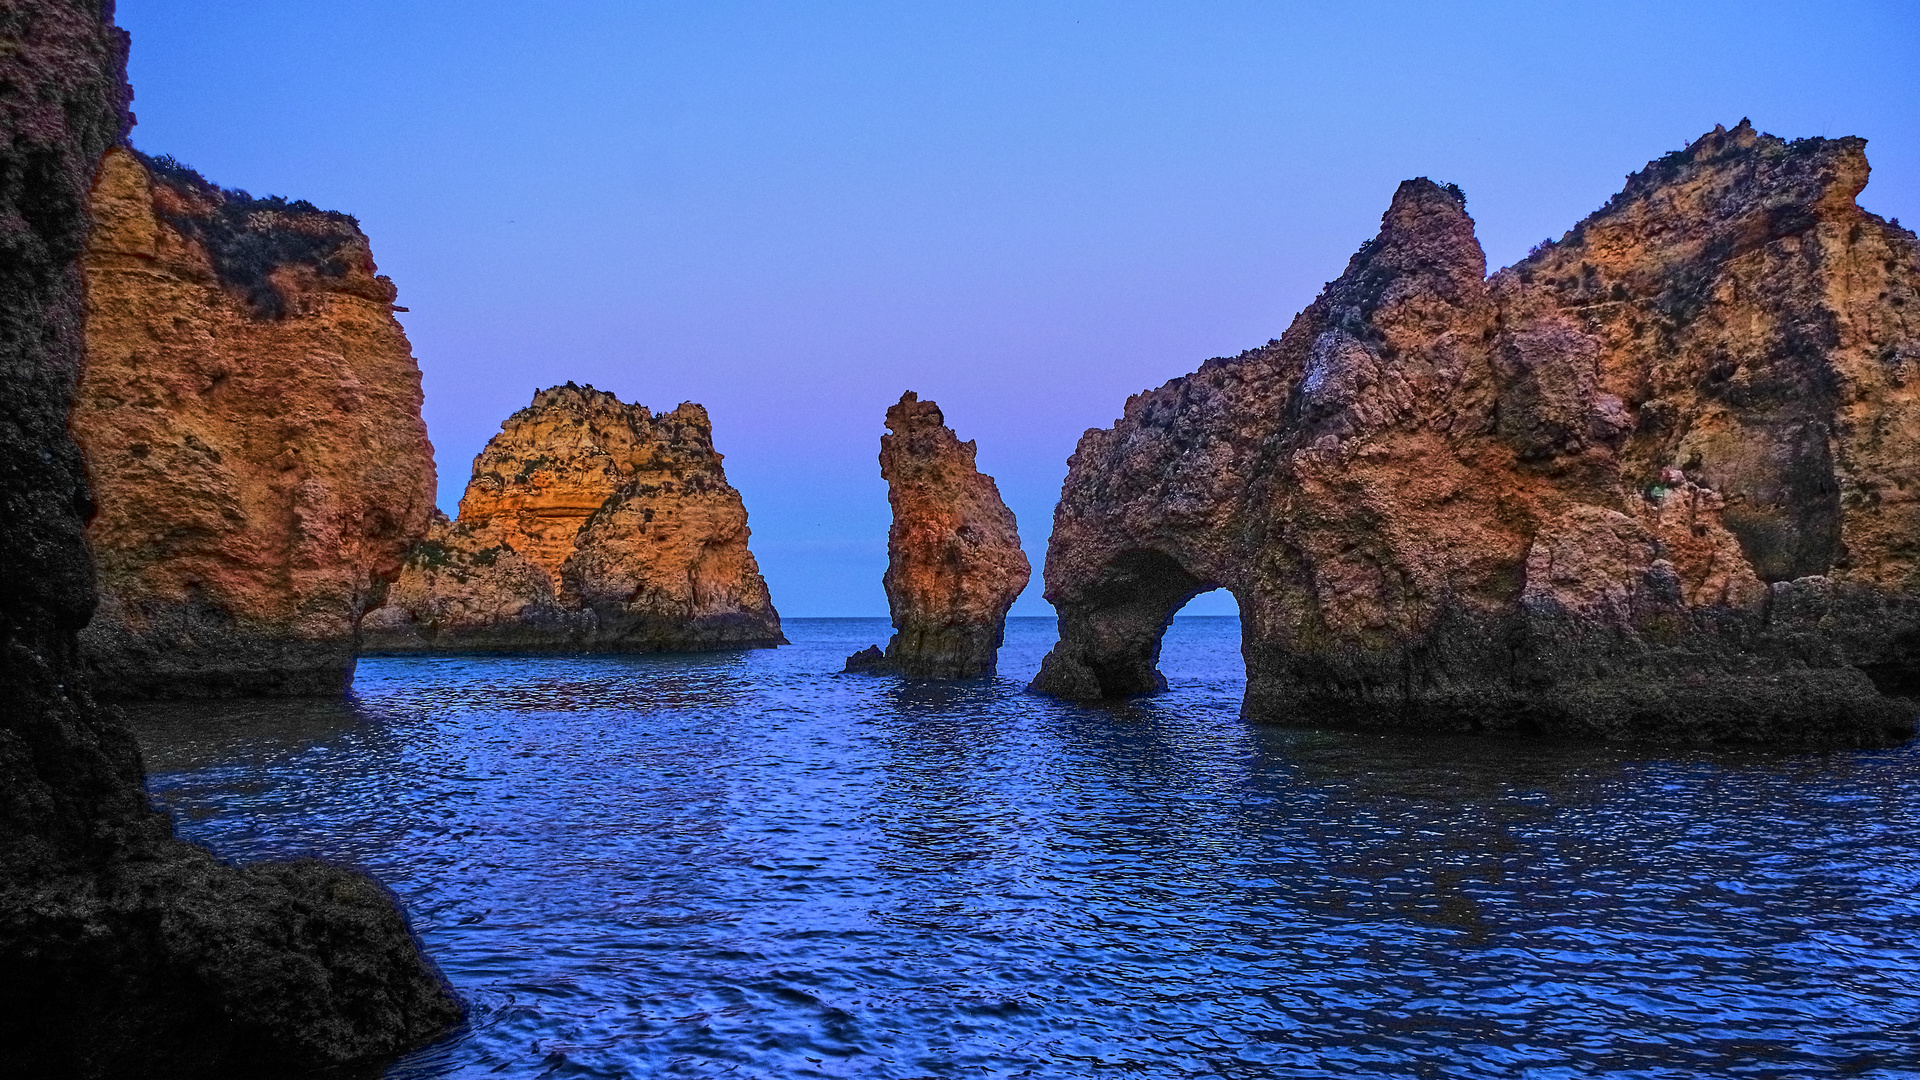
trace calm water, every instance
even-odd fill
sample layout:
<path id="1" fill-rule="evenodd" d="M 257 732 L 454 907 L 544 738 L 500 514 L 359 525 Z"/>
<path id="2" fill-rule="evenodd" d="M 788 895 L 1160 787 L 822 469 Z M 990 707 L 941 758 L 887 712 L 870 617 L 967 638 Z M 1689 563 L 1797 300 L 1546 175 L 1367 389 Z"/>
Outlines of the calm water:
<path id="1" fill-rule="evenodd" d="M 947 686 L 832 674 L 854 649 L 884 640 L 884 620 L 790 620 L 791 648 L 727 655 L 575 659 L 380 659 L 363 662 L 352 702 L 151 708 L 137 716 L 156 796 L 188 835 L 238 862 L 303 853 L 365 866 L 403 897 L 430 952 L 472 1006 L 471 1028 L 394 1066 L 389 1077 L 857 1076 L 862 1077 L 1920 1077 L 1920 752 L 1670 755 L 1472 739 L 1429 740 L 1243 726 L 1235 620 L 1180 619 L 1165 649 L 1171 693 L 1120 708 L 1071 707 L 1021 691 L 1053 637 L 1051 620 L 1016 620 L 997 679 Z"/>

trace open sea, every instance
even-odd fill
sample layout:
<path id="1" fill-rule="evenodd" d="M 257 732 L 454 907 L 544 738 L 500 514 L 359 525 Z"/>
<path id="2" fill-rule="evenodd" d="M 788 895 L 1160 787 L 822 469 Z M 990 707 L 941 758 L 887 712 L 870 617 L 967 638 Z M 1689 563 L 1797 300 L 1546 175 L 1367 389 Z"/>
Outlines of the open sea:
<path id="1" fill-rule="evenodd" d="M 152 793 L 185 835 L 237 863 L 305 854 L 365 868 L 401 897 L 426 948 L 472 1009 L 468 1028 L 386 1070 L 393 1079 L 527 1077 L 1920 1078 L 1920 749 L 1836 753 L 1686 752 L 1249 726 L 1236 715 L 1244 679 L 1235 618 L 1179 618 L 1165 642 L 1170 693 L 1106 708 L 1067 705 L 1023 691 L 1055 635 L 1052 619 L 1012 619 L 997 678 L 945 685 L 836 673 L 849 652 L 887 640 L 885 619 L 788 619 L 789 648 L 734 653 L 592 658 L 366 658 L 349 701 L 196 703 L 130 709 L 146 755 Z"/>

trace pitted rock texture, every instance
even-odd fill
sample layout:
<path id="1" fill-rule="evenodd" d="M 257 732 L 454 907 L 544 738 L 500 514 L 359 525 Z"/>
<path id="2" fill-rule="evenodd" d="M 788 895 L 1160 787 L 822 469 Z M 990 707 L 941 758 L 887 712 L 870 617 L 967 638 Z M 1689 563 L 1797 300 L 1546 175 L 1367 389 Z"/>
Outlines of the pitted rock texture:
<path id="1" fill-rule="evenodd" d="M 846 671 L 895 671 L 912 678 L 970 678 L 994 674 L 1008 609 L 1030 580 L 1030 565 L 1020 546 L 1016 520 L 1001 498 L 993 478 L 976 470 L 976 443 L 959 441 L 936 404 L 909 391 L 885 414 L 889 434 L 881 437 L 880 470 L 888 485 L 893 518 L 889 534 L 889 564 L 883 580 L 895 632 L 883 654 L 876 646 L 848 658 Z"/>
<path id="2" fill-rule="evenodd" d="M 176 164 L 116 148 L 103 161 L 93 192 L 94 229 L 86 257 L 88 354 L 71 423 L 86 454 L 99 509 L 87 532 L 100 579 L 100 608 L 81 640 L 99 686 L 126 697 L 339 694 L 352 679 L 357 624 L 375 590 L 396 575 L 409 543 L 426 531 L 433 508 L 434 464 L 421 412 L 421 375 L 393 311 L 394 287 L 376 272 L 366 238 L 351 218 L 295 203 L 223 191 Z"/>
<path id="3" fill-rule="evenodd" d="M 1196 593 L 1224 586 L 1241 606 L 1248 717 L 1271 722 L 1531 732 L 1619 740 L 1871 746 L 1909 738 L 1920 679 L 1920 385 L 1920 276 L 1914 235 L 1856 206 L 1869 171 L 1860 138 L 1779 140 L 1741 123 L 1650 164 L 1602 209 L 1516 265 L 1488 277 L 1462 193 L 1423 179 L 1403 183 L 1374 238 L 1278 340 L 1131 398 L 1114 428 L 1086 433 L 1070 463 L 1046 564 L 1047 595 L 1060 611 L 1062 637 L 1033 686 L 1083 700 L 1147 692 L 1165 684 L 1155 668 L 1161 633 L 1174 612 Z"/>
<path id="4" fill-rule="evenodd" d="M 368 651 L 597 652 L 683 651 L 772 646 L 785 643 L 764 579 L 748 546 L 747 514 L 740 494 L 727 483 L 705 409 L 690 402 L 660 416 L 602 391 L 570 384 L 537 392 L 531 405 L 513 414 L 477 458 L 455 522 L 440 518 L 413 551 L 382 605 L 362 623 Z"/>
<path id="5" fill-rule="evenodd" d="M 0 752 L 0 1033 L 7 1075 L 29 1077 L 292 1075 L 330 1066 L 372 1063 L 435 1037 L 459 1018 L 459 1006 L 423 959 L 391 897 L 364 877 L 311 861 L 233 868 L 172 837 L 169 825 L 146 801 L 139 748 L 111 710 L 94 700 L 75 637 L 94 606 L 93 583 L 82 529 L 90 509 L 83 459 L 66 426 L 84 351 L 82 256 L 88 233 L 87 200 L 96 165 L 129 128 L 125 34 L 112 25 L 112 4 L 88 0 L 1 4 L 0 131 L 0 308 L 0 531 Z"/>

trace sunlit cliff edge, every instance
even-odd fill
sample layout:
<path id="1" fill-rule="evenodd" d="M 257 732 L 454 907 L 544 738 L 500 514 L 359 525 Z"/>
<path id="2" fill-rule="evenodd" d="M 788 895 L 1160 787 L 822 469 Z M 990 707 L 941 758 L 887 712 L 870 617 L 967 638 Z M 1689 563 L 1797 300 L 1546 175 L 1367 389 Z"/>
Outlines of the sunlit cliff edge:
<path id="1" fill-rule="evenodd" d="M 305 205 L 222 190 L 172 162 L 116 148 L 103 161 L 92 194 L 93 233 L 85 256 L 87 354 L 71 422 L 87 460 L 97 509 L 87 534 L 100 581 L 101 605 L 81 637 L 86 661 L 110 693 L 140 697 L 340 693 L 352 677 L 357 623 L 375 589 L 395 575 L 409 543 L 426 531 L 432 511 L 435 466 L 422 415 L 421 373 L 394 312 L 395 287 L 375 269 L 367 239 L 352 218 Z"/>

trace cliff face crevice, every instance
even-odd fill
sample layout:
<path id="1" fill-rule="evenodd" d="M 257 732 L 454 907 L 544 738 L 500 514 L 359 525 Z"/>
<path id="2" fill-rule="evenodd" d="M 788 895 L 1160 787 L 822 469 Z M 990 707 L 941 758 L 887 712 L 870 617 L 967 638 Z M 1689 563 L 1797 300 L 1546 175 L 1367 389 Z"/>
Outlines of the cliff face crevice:
<path id="1" fill-rule="evenodd" d="M 1063 632 L 1034 686 L 1070 698 L 1114 696 L 1154 689 L 1158 635 L 1194 591 L 1225 586 L 1241 603 L 1250 717 L 1267 721 L 1542 732 L 1600 738 L 1875 745 L 1910 734 L 1912 707 L 1881 692 L 1915 685 L 1920 411 L 1910 380 L 1920 348 L 1915 237 L 1854 204 L 1868 173 L 1861 139 L 1778 140 L 1741 124 L 1649 165 L 1618 196 L 1563 237 L 1489 277 L 1459 190 L 1416 179 L 1400 186 L 1380 230 L 1280 339 L 1130 399 L 1120 423 L 1081 439 L 1057 511 L 1045 577 Z"/>
<path id="2" fill-rule="evenodd" d="M 1030 565 L 1020 545 L 1015 518 L 1000 496 L 993 478 L 977 471 L 975 443 L 959 441 L 936 404 L 908 391 L 885 415 L 890 434 L 881 437 L 880 470 L 888 485 L 893 517 L 889 535 L 889 564 L 883 580 L 895 632 L 883 653 L 876 647 L 848 658 L 847 671 L 895 671 L 912 678 L 970 678 L 994 674 L 1008 610 L 1030 579 Z"/>
<path id="3" fill-rule="evenodd" d="M 705 409 L 691 402 L 660 415 L 592 388 L 569 385 L 539 391 L 530 406 L 513 414 L 476 460 L 456 521 L 439 520 L 412 553 L 381 607 L 362 624 L 369 651 L 535 651 L 645 652 L 774 646 L 785 642 L 764 580 L 748 545 L 747 513 L 739 493 L 727 483 Z"/>
<path id="4" fill-rule="evenodd" d="M 88 197 L 98 162 L 127 132 L 126 35 L 111 24 L 112 5 L 84 0 L 46 0 L 1 11 L 0 126 L 11 137 L 0 145 L 0 441 L 0 670 L 0 1030 L 9 1075 L 44 1077 L 282 1075 L 375 1062 L 438 1036 L 459 1019 L 460 1007 L 421 955 L 391 897 L 364 876 L 314 862 L 228 866 L 199 847 L 178 842 L 146 800 L 139 749 L 112 711 L 95 701 L 75 637 L 94 606 L 93 581 L 82 528 L 91 509 L 84 460 L 66 425 L 87 341 L 81 260 L 89 233 Z"/>
<path id="5" fill-rule="evenodd" d="M 100 580 L 101 607 L 82 637 L 86 660 L 103 685 L 131 697 L 340 693 L 352 677 L 357 624 L 373 593 L 396 574 L 409 543 L 427 530 L 434 491 L 433 458 L 421 413 L 421 375 L 393 311 L 394 286 L 376 272 L 366 238 L 348 216 L 221 190 L 182 168 L 115 148 L 101 164 L 92 195 L 95 226 L 86 256 L 88 352 L 71 423 L 88 459 L 98 510 L 87 532 Z"/>

